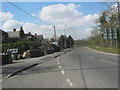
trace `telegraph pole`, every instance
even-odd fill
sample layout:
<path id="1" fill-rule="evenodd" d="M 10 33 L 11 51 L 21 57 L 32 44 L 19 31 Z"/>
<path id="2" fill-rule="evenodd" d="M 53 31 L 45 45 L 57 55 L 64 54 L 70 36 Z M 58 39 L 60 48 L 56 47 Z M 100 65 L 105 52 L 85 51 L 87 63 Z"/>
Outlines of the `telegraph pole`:
<path id="1" fill-rule="evenodd" d="M 120 4 L 119 0 L 117 2 L 118 15 L 118 25 L 117 32 L 118 44 L 118 48 L 120 48 Z"/>
<path id="2" fill-rule="evenodd" d="M 118 50 L 120 47 L 120 5 L 119 0 L 117 2 L 118 15 L 118 25 L 117 32 L 117 36 L 118 40 L 117 38 L 118 42 Z M 118 78 L 118 81 L 120 80 L 120 78 Z M 120 68 L 120 66 L 117 67 Z M 120 86 L 118 87 L 119 89 L 120 87 Z M 120 63 L 119 61 L 118 64 Z M 119 54 L 119 51 L 118 52 Z M 118 57 L 119 59 L 119 56 Z M 119 83 L 119 82 L 118 82 L 118 83 Z"/>
<path id="3" fill-rule="evenodd" d="M 54 35 L 55 45 L 56 43 L 56 30 L 55 26 L 53 26 L 54 28 Z"/>

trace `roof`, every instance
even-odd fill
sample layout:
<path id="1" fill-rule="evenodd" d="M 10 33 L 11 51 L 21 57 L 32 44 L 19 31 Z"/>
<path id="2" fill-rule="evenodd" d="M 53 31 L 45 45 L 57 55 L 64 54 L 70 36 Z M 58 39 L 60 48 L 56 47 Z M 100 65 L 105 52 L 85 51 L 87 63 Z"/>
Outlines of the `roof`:
<path id="1" fill-rule="evenodd" d="M 7 34 L 7 32 L 6 32 L 1 29 L 0 30 L 0 34 Z"/>
<path id="2" fill-rule="evenodd" d="M 11 38 L 20 38 L 20 31 L 13 31 L 11 32 L 6 32 L 8 33 L 8 37 Z"/>
<path id="3" fill-rule="evenodd" d="M 35 35 L 35 37 L 39 40 L 43 40 L 43 35 Z"/>

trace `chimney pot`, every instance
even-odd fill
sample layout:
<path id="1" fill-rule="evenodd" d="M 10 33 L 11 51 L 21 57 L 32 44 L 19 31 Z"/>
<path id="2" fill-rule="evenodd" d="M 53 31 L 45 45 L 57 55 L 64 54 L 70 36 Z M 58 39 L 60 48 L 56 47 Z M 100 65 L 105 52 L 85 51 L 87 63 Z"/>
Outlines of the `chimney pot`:
<path id="1" fill-rule="evenodd" d="M 16 30 L 14 27 L 13 31 L 15 32 Z"/>

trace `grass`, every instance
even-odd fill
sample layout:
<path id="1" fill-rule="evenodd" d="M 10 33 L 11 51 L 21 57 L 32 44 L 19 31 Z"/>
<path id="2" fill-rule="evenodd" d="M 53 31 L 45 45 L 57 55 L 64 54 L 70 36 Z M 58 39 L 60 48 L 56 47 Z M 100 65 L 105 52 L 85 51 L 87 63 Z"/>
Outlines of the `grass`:
<path id="1" fill-rule="evenodd" d="M 120 49 L 116 48 L 110 48 L 102 47 L 94 46 L 90 46 L 88 47 L 102 52 L 117 54 L 120 54 Z"/>

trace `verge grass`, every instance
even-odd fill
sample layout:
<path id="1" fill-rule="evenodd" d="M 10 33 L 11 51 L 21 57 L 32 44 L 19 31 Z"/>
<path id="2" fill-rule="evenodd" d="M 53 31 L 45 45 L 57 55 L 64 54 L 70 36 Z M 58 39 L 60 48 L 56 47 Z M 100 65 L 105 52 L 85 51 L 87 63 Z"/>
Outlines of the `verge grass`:
<path id="1" fill-rule="evenodd" d="M 116 48 L 109 48 L 103 47 L 93 46 L 89 46 L 89 48 L 95 49 L 95 50 L 107 53 L 120 54 L 120 49 Z"/>

